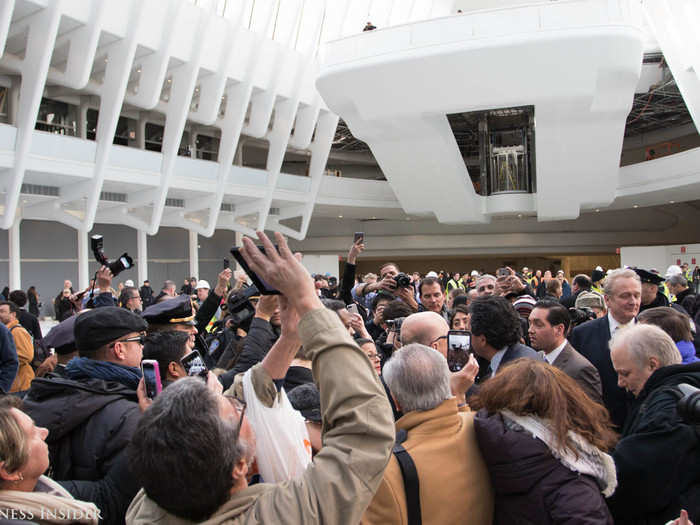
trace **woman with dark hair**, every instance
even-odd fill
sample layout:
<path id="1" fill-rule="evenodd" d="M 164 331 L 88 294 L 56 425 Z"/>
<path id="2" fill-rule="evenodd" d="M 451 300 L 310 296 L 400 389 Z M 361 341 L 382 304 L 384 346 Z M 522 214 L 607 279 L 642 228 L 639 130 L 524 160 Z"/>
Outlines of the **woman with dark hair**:
<path id="1" fill-rule="evenodd" d="M 39 316 L 40 310 L 39 310 L 42 305 L 39 299 L 39 295 L 34 286 L 30 286 L 27 291 L 28 305 L 28 311 L 33 315 L 38 318 Z"/>
<path id="2" fill-rule="evenodd" d="M 700 361 L 696 355 L 696 351 L 690 326 L 690 318 L 678 311 L 672 308 L 662 306 L 649 309 L 639 313 L 637 319 L 639 323 L 654 325 L 659 327 L 672 338 L 681 355 L 682 360 L 682 364 L 688 364 Z"/>
<path id="3" fill-rule="evenodd" d="M 450 318 L 450 330 L 467 330 L 469 317 L 469 311 L 467 306 L 463 305 L 457 305 L 454 309 Z"/>
<path id="4" fill-rule="evenodd" d="M 477 440 L 490 474 L 495 496 L 494 525 L 503 525 L 515 523 L 608 525 L 613 523 L 604 498 L 611 496 L 617 485 L 615 465 L 612 458 L 606 452 L 614 446 L 617 438 L 605 408 L 589 399 L 578 384 L 565 373 L 547 363 L 529 359 L 518 359 L 500 369 L 497 374 L 482 384 L 478 393 L 470 399 L 470 406 L 479 411 L 474 420 Z"/>

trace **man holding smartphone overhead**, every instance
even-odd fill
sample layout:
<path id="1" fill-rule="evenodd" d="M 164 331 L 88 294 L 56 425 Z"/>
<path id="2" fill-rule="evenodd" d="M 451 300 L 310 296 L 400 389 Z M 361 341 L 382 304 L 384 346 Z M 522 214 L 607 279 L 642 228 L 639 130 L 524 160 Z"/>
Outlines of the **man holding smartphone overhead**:
<path id="1" fill-rule="evenodd" d="M 250 239 L 244 238 L 243 252 L 252 270 L 281 293 L 282 336 L 261 364 L 253 368 L 252 375 L 267 380 L 254 390 L 262 402 L 277 390 L 271 380 L 283 376 L 300 344 L 312 354 L 314 377 L 318 384 L 323 410 L 323 447 L 300 478 L 279 484 L 260 484 L 249 487 L 246 478 L 255 447 L 255 441 L 248 424 L 244 405 L 229 402 L 220 394 L 209 391 L 194 379 L 185 379 L 163 391 L 145 413 L 132 446 L 132 463 L 144 488 L 132 502 L 125 521 L 130 525 L 146 525 L 158 521 L 170 523 L 186 520 L 216 524 L 301 523 L 357 523 L 379 484 L 394 441 L 392 414 L 381 383 L 369 360 L 353 340 L 335 313 L 324 308 L 316 294 L 312 278 L 290 251 L 283 237 L 278 234 L 279 254 L 264 234 L 258 233 L 266 252 L 259 251 Z M 192 427 L 206 425 L 208 432 L 190 432 L 190 425 L 181 425 L 178 416 L 182 407 L 195 404 L 198 408 L 187 418 Z M 194 454 L 183 462 L 183 442 L 190 451 L 212 451 L 203 455 Z M 170 438 L 166 444 L 161 440 L 165 432 Z"/>

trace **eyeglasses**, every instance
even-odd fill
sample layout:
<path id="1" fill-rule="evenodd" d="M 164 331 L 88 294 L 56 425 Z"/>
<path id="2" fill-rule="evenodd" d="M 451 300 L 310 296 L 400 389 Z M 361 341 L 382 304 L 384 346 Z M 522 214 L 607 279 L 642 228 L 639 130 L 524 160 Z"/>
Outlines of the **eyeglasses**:
<path id="1" fill-rule="evenodd" d="M 136 295 L 134 296 L 130 296 L 129 299 L 134 299 L 141 300 L 141 299 L 140 295 Z"/>
<path id="2" fill-rule="evenodd" d="M 138 335 L 140 336 L 135 336 L 130 338 L 122 339 L 115 342 L 138 342 L 142 347 L 145 343 L 146 339 L 146 335 L 142 334 Z"/>
<path id="3" fill-rule="evenodd" d="M 240 414 L 238 425 L 236 429 L 234 439 L 235 444 L 238 440 L 240 435 L 241 429 L 247 406 L 247 403 L 233 396 L 224 396 Z"/>
<path id="4" fill-rule="evenodd" d="M 448 336 L 447 335 L 443 335 L 433 340 L 430 344 L 432 345 L 434 343 L 443 339 L 447 339 Z"/>
<path id="5" fill-rule="evenodd" d="M 369 359 L 372 360 L 379 360 L 380 358 L 378 354 L 377 353 L 374 353 L 370 354 L 366 354 Z"/>

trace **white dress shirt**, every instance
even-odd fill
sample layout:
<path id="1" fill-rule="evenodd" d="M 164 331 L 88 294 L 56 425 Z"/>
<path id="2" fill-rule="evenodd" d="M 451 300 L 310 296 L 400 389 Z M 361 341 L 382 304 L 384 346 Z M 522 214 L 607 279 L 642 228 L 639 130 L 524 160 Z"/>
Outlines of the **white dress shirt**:
<path id="1" fill-rule="evenodd" d="M 610 329 L 610 334 L 611 339 L 617 329 L 621 327 L 624 327 L 632 325 L 636 323 L 636 318 L 633 318 L 629 323 L 625 324 L 620 323 L 616 321 L 613 317 L 609 311 L 607 315 Z"/>
<path id="2" fill-rule="evenodd" d="M 553 364 L 563 350 L 567 343 L 566 338 L 559 346 L 552 351 L 544 354 L 544 358 L 549 364 Z"/>

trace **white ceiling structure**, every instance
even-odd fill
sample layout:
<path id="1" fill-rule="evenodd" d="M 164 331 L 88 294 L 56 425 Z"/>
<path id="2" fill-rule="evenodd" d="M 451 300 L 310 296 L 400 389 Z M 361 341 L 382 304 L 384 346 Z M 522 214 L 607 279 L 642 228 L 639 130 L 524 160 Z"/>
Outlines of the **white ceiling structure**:
<path id="1" fill-rule="evenodd" d="M 620 168 L 620 158 L 626 121 L 636 92 L 650 87 L 641 75 L 644 52 L 662 51 L 697 128 L 700 124 L 700 4 L 693 0 L 569 0 L 533 2 L 503 1 L 483 3 L 461 2 L 462 14 L 388 27 L 378 20 L 376 30 L 327 42 L 317 85 L 330 109 L 341 115 L 354 136 L 367 143 L 406 213 L 435 217 L 443 224 L 480 224 L 505 215 L 536 215 L 540 221 L 574 219 L 581 211 L 694 199 L 700 197 L 700 149 Z M 476 193 L 446 115 L 534 105 L 536 144 L 536 192 L 484 196 Z M 440 191 L 431 192 L 415 181 L 427 179 Z"/>
<path id="2" fill-rule="evenodd" d="M 278 230 L 300 241 L 308 235 L 312 217 L 405 220 L 430 219 L 444 224 L 485 225 L 507 217 L 535 217 L 541 221 L 572 219 L 585 211 L 626 209 L 700 199 L 700 149 L 619 168 L 624 126 L 635 93 L 645 93 L 657 78 L 642 63 L 643 53 L 662 52 L 697 127 L 700 123 L 700 7 L 695 0 L 560 0 L 556 1 L 482 0 L 4 0 L 0 3 L 0 86 L 9 87 L 10 123 L 0 125 L 0 228 L 9 229 L 24 219 L 57 220 L 85 233 L 96 223 L 124 224 L 151 236 L 162 226 L 176 226 L 209 237 L 218 228 L 249 234 L 256 229 Z M 477 196 L 446 120 L 447 113 L 525 105 L 536 107 L 537 191 L 528 194 Z M 340 114 L 354 135 L 368 143 L 387 181 L 363 180 L 323 176 Z M 70 136 L 35 130 L 40 101 L 50 95 L 80 105 L 81 133 Z M 184 129 L 194 124 L 218 130 L 221 145 L 215 161 L 177 155 Z M 241 166 L 234 161 L 243 136 L 269 145 L 264 170 Z M 113 139 L 120 114 L 137 118 L 136 147 L 115 145 Z M 161 152 L 144 148 L 145 115 L 156 115 L 164 125 Z M 308 177 L 281 172 L 286 153 L 308 156 Z M 87 139 L 85 125 L 86 99 L 99 100 L 95 140 Z M 379 28 L 373 32 L 360 31 L 369 19 Z M 311 242 L 318 251 L 331 247 L 321 240 Z M 439 190 L 425 191 L 424 181 Z M 323 237 L 322 227 L 313 236 Z"/>

